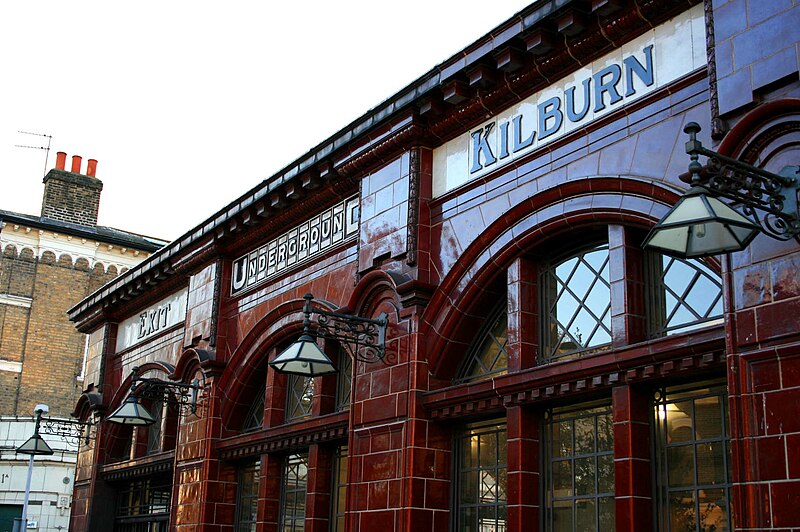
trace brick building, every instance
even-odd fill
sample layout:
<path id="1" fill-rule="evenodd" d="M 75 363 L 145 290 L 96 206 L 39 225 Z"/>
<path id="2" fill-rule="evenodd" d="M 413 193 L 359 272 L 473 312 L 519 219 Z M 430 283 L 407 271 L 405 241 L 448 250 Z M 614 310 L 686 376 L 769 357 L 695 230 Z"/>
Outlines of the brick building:
<path id="1" fill-rule="evenodd" d="M 89 416 L 90 398 L 114 413 L 122 404 L 147 407 L 156 423 L 140 427 L 101 422 L 96 440 L 80 448 L 71 521 L 72 530 L 340 531 L 704 530 L 800 528 L 800 385 L 799 242 L 760 235 L 742 251 L 698 259 L 674 258 L 642 247 L 647 233 L 687 190 L 686 125 L 700 123 L 699 141 L 723 154 L 776 173 L 800 163 L 800 89 L 797 54 L 800 6 L 785 1 L 543 0 L 533 4 L 213 215 L 200 225 L 68 311 L 80 330 L 90 336 L 86 377 L 100 395 L 81 397 L 75 412 Z M 387 313 L 386 357 L 380 362 L 352 361 L 343 343 L 319 340 L 339 371 L 314 378 L 282 374 L 268 364 L 303 332 L 304 293 L 314 294 L 313 308 L 374 318 Z M 168 394 L 146 394 L 153 382 L 132 381 L 139 378 L 201 386 L 197 412 L 179 412 Z"/>
<path id="2" fill-rule="evenodd" d="M 166 242 L 96 225 L 103 183 L 95 175 L 97 162 L 89 159 L 85 174 L 81 174 L 81 157 L 73 157 L 71 171 L 65 169 L 66 153 L 58 153 L 56 167 L 45 176 L 41 216 L 0 211 L 0 417 L 2 429 L 2 462 L 0 466 L 0 501 L 3 511 L 0 527 L 6 526 L 9 516 L 18 516 L 23 494 L 27 464 L 24 456 L 15 456 L 13 450 L 33 433 L 32 414 L 36 404 L 44 403 L 50 407 L 50 416 L 68 418 L 84 387 L 84 360 L 86 337 L 75 330 L 66 313 L 67 309 L 125 271 L 142 261 Z M 47 478 L 32 497 L 31 518 L 39 523 L 39 530 L 56 530 L 56 526 L 66 527 L 77 444 L 57 440 L 52 444 L 62 452 L 49 459 L 44 474 Z"/>

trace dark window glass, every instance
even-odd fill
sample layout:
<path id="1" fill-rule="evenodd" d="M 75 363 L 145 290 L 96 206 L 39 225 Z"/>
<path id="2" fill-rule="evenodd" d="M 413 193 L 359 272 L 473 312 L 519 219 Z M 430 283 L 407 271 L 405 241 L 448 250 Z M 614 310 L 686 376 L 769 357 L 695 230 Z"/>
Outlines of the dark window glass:
<path id="1" fill-rule="evenodd" d="M 287 394 L 287 398 L 286 417 L 287 421 L 292 420 L 301 419 L 310 416 L 312 411 L 312 401 L 313 395 L 314 379 L 297 375 L 289 375 Z"/>
<path id="2" fill-rule="evenodd" d="M 342 446 L 337 449 L 334 458 L 333 480 L 331 505 L 331 518 L 329 528 L 331 532 L 344 532 L 345 526 L 348 464 L 347 446 Z"/>
<path id="3" fill-rule="evenodd" d="M 281 511 L 280 524 L 282 532 L 303 532 L 305 523 L 305 506 L 307 486 L 308 466 L 307 455 L 301 454 L 287 456 L 283 473 L 281 496 Z"/>
<path id="4" fill-rule="evenodd" d="M 546 424 L 546 530 L 556 531 L 613 530 L 615 526 L 614 493 L 613 427 L 610 406 L 556 411 L 548 412 Z"/>
<path id="5" fill-rule="evenodd" d="M 137 480 L 124 485 L 118 493 L 114 530 L 129 532 L 145 531 L 150 532 L 166 532 L 168 526 L 171 492 L 171 479 L 167 478 L 153 479 Z"/>
<path id="6" fill-rule="evenodd" d="M 726 406 L 726 394 L 724 386 L 711 386 L 699 389 L 689 390 L 677 388 L 668 388 L 657 392 L 655 400 L 655 416 L 659 502 L 659 526 L 661 530 L 715 531 L 730 530 L 731 524 L 729 454 L 729 447 Z"/>
<path id="7" fill-rule="evenodd" d="M 163 423 L 164 418 L 163 413 L 165 405 L 162 401 L 153 401 L 150 408 L 150 412 L 155 422 L 147 428 L 148 439 L 147 442 L 147 455 L 160 452 L 162 449 Z"/>
<path id="8" fill-rule="evenodd" d="M 493 422 L 469 425 L 457 438 L 457 453 L 456 512 L 455 519 L 457 532 L 480 532 L 489 531 L 500 532 L 506 530 L 507 505 L 506 428 L 505 423 Z"/>
<path id="9" fill-rule="evenodd" d="M 255 396 L 248 412 L 245 418 L 242 429 L 245 432 L 257 430 L 261 429 L 263 425 L 266 385 L 262 385 L 258 390 Z"/>
<path id="10" fill-rule="evenodd" d="M 507 343 L 507 306 L 505 300 L 500 304 L 490 314 L 483 328 L 479 331 L 455 381 L 456 383 L 475 381 L 491 376 L 501 375 L 507 372 L 508 358 L 506 347 Z"/>
<path id="11" fill-rule="evenodd" d="M 611 317 L 608 245 L 602 245 L 571 257 L 554 265 L 547 267 L 543 273 L 543 296 L 544 320 L 543 335 L 545 342 L 544 352 L 547 359 L 553 359 L 580 353 L 587 354 L 607 346 L 611 340 Z"/>
<path id="12" fill-rule="evenodd" d="M 260 461 L 257 460 L 240 467 L 237 473 L 237 481 L 236 523 L 235 528 L 236 532 L 255 532 L 256 528 L 257 513 L 258 490 L 260 467 Z"/>
<path id="13" fill-rule="evenodd" d="M 346 410 L 350 408 L 351 395 L 353 372 L 353 360 L 343 347 L 339 349 L 338 364 L 336 402 L 336 407 L 337 411 Z"/>
<path id="14" fill-rule="evenodd" d="M 722 322 L 722 285 L 720 276 L 701 260 L 675 258 L 652 253 L 647 255 L 647 262 L 649 266 L 650 276 L 647 307 L 650 313 L 651 336 L 661 336 L 690 330 Z"/>

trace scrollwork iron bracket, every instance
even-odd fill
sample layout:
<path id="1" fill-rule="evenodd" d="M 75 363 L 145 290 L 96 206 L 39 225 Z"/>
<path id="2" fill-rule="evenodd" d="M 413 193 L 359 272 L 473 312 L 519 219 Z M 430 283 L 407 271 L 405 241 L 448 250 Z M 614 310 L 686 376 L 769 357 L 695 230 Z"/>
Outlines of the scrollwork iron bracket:
<path id="1" fill-rule="evenodd" d="M 96 434 L 91 428 L 96 425 L 96 421 L 91 418 L 85 423 L 75 419 L 61 419 L 42 417 L 39 429 L 40 434 L 59 436 L 65 441 L 77 444 L 82 440 L 87 444 L 94 439 Z"/>
<path id="2" fill-rule="evenodd" d="M 689 136 L 686 146 L 686 151 L 690 156 L 689 170 L 692 177 L 692 185 L 701 185 L 713 194 L 727 199 L 741 205 L 743 214 L 749 217 L 760 227 L 763 232 L 776 239 L 785 241 L 800 236 L 800 213 L 798 209 L 797 193 L 800 188 L 800 166 L 785 166 L 778 175 L 723 155 L 705 148 L 697 138 L 697 134 L 701 129 L 697 123 L 691 122 L 683 129 Z M 704 172 L 699 160 L 700 154 L 708 158 Z"/>
<path id="3" fill-rule="evenodd" d="M 146 378 L 138 377 L 138 368 L 132 368 L 133 377 L 131 383 L 131 388 L 136 397 L 152 401 L 160 401 L 166 404 L 172 411 L 183 415 L 196 414 L 199 395 L 202 387 L 199 379 L 195 379 L 190 383 L 170 382 L 155 378 Z"/>
<path id="4" fill-rule="evenodd" d="M 304 308 L 306 322 L 310 323 L 312 313 L 316 315 L 316 328 L 309 333 L 318 338 L 338 341 L 354 360 L 370 363 L 384 360 L 386 353 L 385 349 L 386 331 L 388 323 L 388 314 L 382 313 L 375 319 L 334 312 L 312 307 L 313 294 L 306 294 Z"/>

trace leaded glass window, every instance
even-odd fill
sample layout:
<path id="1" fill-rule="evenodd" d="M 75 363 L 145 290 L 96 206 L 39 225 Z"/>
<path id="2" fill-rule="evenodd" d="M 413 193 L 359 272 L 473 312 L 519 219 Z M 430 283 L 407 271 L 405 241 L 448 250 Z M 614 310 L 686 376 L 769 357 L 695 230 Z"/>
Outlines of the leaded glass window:
<path id="1" fill-rule="evenodd" d="M 343 532 L 345 528 L 346 502 L 347 488 L 348 462 L 347 446 L 338 447 L 334 458 L 333 479 L 331 509 L 330 532 Z"/>
<path id="2" fill-rule="evenodd" d="M 652 253 L 647 256 L 651 277 L 648 307 L 650 313 L 651 329 L 651 336 L 661 336 L 685 331 L 722 322 L 722 285 L 720 276 L 703 261 L 694 259 L 681 259 Z"/>
<path id="3" fill-rule="evenodd" d="M 293 374 L 289 376 L 288 383 L 287 396 L 286 419 L 291 420 L 301 419 L 310 416 L 312 412 L 312 404 L 314 383 L 314 379 L 307 377 Z"/>
<path id="4" fill-rule="evenodd" d="M 491 312 L 485 324 L 475 339 L 467 357 L 464 362 L 455 382 L 468 382 L 506 373 L 508 365 L 507 342 L 508 322 L 505 298 L 502 303 Z"/>
<path id="5" fill-rule="evenodd" d="M 255 532 L 256 528 L 257 515 L 258 488 L 260 473 L 260 460 L 255 461 L 242 465 L 237 472 L 237 486 L 236 521 L 235 528 L 236 532 Z"/>
<path id="6" fill-rule="evenodd" d="M 601 407 L 555 411 L 548 412 L 546 424 L 546 529 L 553 531 L 615 530 L 613 431 L 611 408 L 607 406 Z"/>
<path id="7" fill-rule="evenodd" d="M 460 532 L 501 532 L 506 530 L 507 502 L 506 427 L 505 423 L 492 422 L 469 425 L 457 440 L 457 474 L 456 491 L 457 505 L 455 529 Z"/>
<path id="8" fill-rule="evenodd" d="M 164 402 L 159 400 L 154 400 L 150 407 L 150 412 L 154 420 L 154 421 L 147 429 L 147 455 L 160 452 L 162 450 L 163 428 L 163 420 Z"/>
<path id="9" fill-rule="evenodd" d="M 282 481 L 280 526 L 283 532 L 303 532 L 305 524 L 305 508 L 308 474 L 308 457 L 304 453 L 287 456 L 284 468 Z"/>
<path id="10" fill-rule="evenodd" d="M 608 245 L 602 245 L 573 256 L 568 259 L 546 268 L 543 274 L 543 293 L 545 354 L 547 358 L 557 358 L 580 353 L 593 352 L 611 343 L 611 313 Z"/>
<path id="11" fill-rule="evenodd" d="M 346 410 L 350 408 L 351 395 L 353 372 L 353 362 L 351 356 L 346 352 L 344 348 L 339 349 L 338 363 L 339 367 L 337 377 L 336 406 L 336 411 Z"/>
<path id="12" fill-rule="evenodd" d="M 661 530 L 702 531 L 731 530 L 730 485 L 730 457 L 726 405 L 727 401 L 725 387 L 720 385 L 691 390 L 676 388 L 668 388 L 655 393 L 655 415 L 658 479 L 659 526 Z"/>
<path id="13" fill-rule="evenodd" d="M 242 426 L 242 431 L 247 432 L 261 429 L 263 425 L 266 387 L 263 384 L 258 390 L 249 409 Z"/>

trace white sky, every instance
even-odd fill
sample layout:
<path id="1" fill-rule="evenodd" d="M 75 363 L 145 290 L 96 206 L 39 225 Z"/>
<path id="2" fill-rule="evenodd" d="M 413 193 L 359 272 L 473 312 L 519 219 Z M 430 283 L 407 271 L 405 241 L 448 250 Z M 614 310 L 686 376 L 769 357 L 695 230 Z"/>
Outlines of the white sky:
<path id="1" fill-rule="evenodd" d="M 173 240 L 358 117 L 529 4 L 533 0 L 405 0 L 394 2 L 367 0 L 291 2 L 151 0 L 131 2 L 45 0 L 41 1 L 3 1 L 0 11 L 0 209 L 35 215 L 40 214 L 45 152 L 40 150 L 16 148 L 14 144 L 41 145 L 46 139 L 16 133 L 20 130 L 53 135 L 48 168 L 54 167 L 56 151 L 67 151 L 67 170 L 75 153 L 84 157 L 98 160 L 97 176 L 104 183 L 98 224 Z"/>

